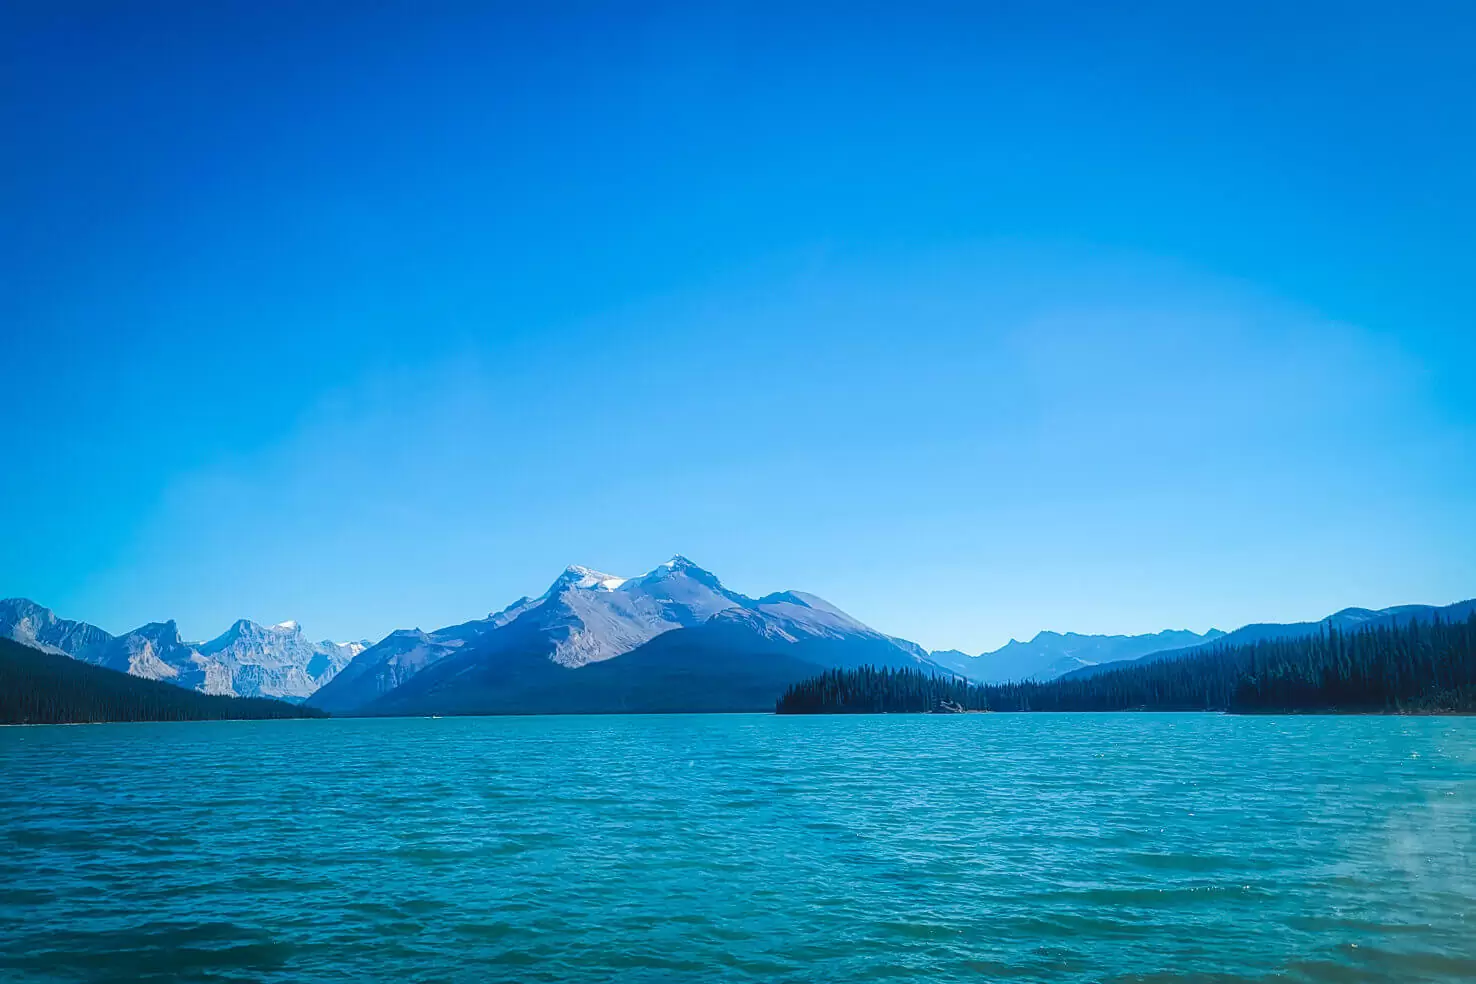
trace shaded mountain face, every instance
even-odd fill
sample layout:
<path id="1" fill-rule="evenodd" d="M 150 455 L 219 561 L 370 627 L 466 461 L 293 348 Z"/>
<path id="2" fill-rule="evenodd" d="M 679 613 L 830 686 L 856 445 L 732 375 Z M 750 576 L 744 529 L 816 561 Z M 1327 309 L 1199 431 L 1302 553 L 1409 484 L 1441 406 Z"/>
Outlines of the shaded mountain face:
<path id="1" fill-rule="evenodd" d="M 374 713 L 471 713 L 685 709 L 767 709 L 787 682 L 824 667 L 861 661 L 884 665 L 917 665 L 927 658 L 919 646 L 878 633 L 814 596 L 789 591 L 752 599 L 727 589 L 716 576 L 679 556 L 638 577 L 624 578 L 581 567 L 569 567 L 539 599 L 524 599 L 486 619 L 395 641 L 395 635 L 364 653 L 309 703 L 331 711 Z M 417 653 L 414 667 L 400 665 L 406 651 Z"/>
<path id="2" fill-rule="evenodd" d="M 97 665 L 141 678 L 172 683 L 185 688 L 212 694 L 230 694 L 230 676 L 218 665 L 209 663 L 181 639 L 176 624 L 169 622 L 148 624 L 116 638 Z"/>
<path id="3" fill-rule="evenodd" d="M 1237 646 L 1275 639 L 1306 638 L 1330 627 L 1345 631 L 1407 624 L 1411 621 L 1463 621 L 1476 612 L 1476 598 L 1442 607 L 1421 605 L 1395 606 L 1379 610 L 1352 608 L 1343 609 L 1318 622 L 1284 623 L 1254 623 L 1225 634 L 1215 641 L 1217 645 Z M 1091 676 L 1145 660 L 1172 660 L 1195 654 L 1197 647 L 1158 650 L 1134 659 L 1123 659 L 1082 668 L 1065 675 L 1070 678 Z"/>
<path id="4" fill-rule="evenodd" d="M 20 598 L 0 602 L 0 634 L 46 650 L 142 678 L 161 681 L 209 694 L 302 700 L 327 682 L 364 649 L 364 643 L 309 642 L 295 621 L 267 627 L 242 619 L 213 641 L 193 643 L 182 640 L 174 621 L 152 623 L 116 637 L 88 624 L 58 618 L 49 610 Z"/>
<path id="5" fill-rule="evenodd" d="M 244 619 L 238 621 L 225 633 L 213 640 L 195 645 L 194 649 L 209 665 L 222 667 L 229 675 L 229 692 L 239 696 L 264 696 L 303 700 L 334 677 L 366 646 L 360 642 L 310 642 L 295 621 L 266 627 Z"/>
<path id="6" fill-rule="evenodd" d="M 423 670 L 457 652 L 470 641 L 497 627 L 503 613 L 497 613 L 486 619 L 469 622 L 428 633 L 419 629 L 397 630 L 379 642 L 367 647 L 334 677 L 307 699 L 308 704 L 333 713 L 345 713 L 356 709 L 395 689 Z"/>
<path id="7" fill-rule="evenodd" d="M 0 723 L 56 723 L 122 721 L 169 721 L 282 718 L 315 716 L 315 711 L 278 701 L 211 696 L 109 670 L 54 651 L 26 646 L 0 637 Z"/>
<path id="8" fill-rule="evenodd" d="M 399 630 L 365 651 L 330 684 L 311 697 L 310 704 L 337 713 L 356 710 L 407 683 L 410 679 L 449 658 L 475 652 L 478 659 L 514 652 L 534 656 L 568 669 L 620 656 L 663 632 L 700 623 L 739 602 L 714 576 L 679 556 L 638 577 L 624 578 L 580 566 L 568 566 L 541 597 L 522 599 L 487 618 L 432 631 Z"/>
<path id="9" fill-rule="evenodd" d="M 716 577 L 679 556 L 636 578 L 624 578 L 580 566 L 568 566 L 541 597 L 523 598 L 486 618 L 427 632 L 417 629 L 396 631 L 361 654 L 327 686 L 310 698 L 313 705 L 340 714 L 365 706 L 450 657 L 475 652 L 483 656 L 514 651 L 531 654 L 568 669 L 620 656 L 661 633 L 703 622 L 716 613 L 739 604 L 741 597 L 725 590 Z"/>
<path id="10" fill-rule="evenodd" d="M 997 650 L 972 656 L 953 650 L 931 653 L 931 660 L 975 682 L 991 684 L 1025 680 L 1046 681 L 1085 667 L 1112 661 L 1131 660 L 1159 651 L 1190 648 L 1222 637 L 1226 633 L 1212 629 L 1202 635 L 1188 630 L 1167 630 L 1153 634 L 1134 635 L 1089 635 L 1043 631 L 1027 642 L 1012 641 Z"/>
<path id="11" fill-rule="evenodd" d="M 699 625 L 720 612 L 740 606 L 748 600 L 725 589 L 715 576 L 679 555 L 643 575 L 628 580 L 580 567 L 568 567 L 540 601 L 515 615 L 502 630 L 502 637 L 511 639 L 530 633 L 549 640 L 549 659 L 560 666 L 575 668 L 621 655 L 664 632 Z"/>
<path id="12" fill-rule="evenodd" d="M 100 628 L 86 623 L 59 618 L 54 612 L 26 599 L 14 598 L 0 600 L 0 636 L 53 653 L 61 653 L 95 664 L 113 640 L 113 636 Z"/>
<path id="13" fill-rule="evenodd" d="M 236 621 L 224 634 L 207 642 L 188 643 L 181 640 L 175 622 L 153 623 L 117 638 L 98 665 L 147 679 L 162 680 L 209 694 L 303 700 L 329 681 L 365 647 L 363 643 L 310 642 L 295 621 L 265 627 L 245 619 Z"/>

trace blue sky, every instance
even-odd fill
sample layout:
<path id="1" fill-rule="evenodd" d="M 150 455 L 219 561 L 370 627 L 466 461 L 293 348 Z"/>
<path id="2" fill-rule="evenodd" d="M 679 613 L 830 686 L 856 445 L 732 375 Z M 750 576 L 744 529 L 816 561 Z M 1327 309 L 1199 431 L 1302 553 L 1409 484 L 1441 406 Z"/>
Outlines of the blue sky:
<path id="1" fill-rule="evenodd" d="M 0 485 L 0 595 L 24 595 L 114 631 L 173 616 L 187 636 L 215 635 L 234 618 L 299 619 L 313 636 L 358 637 L 461 621 L 541 590 L 570 561 L 629 574 L 681 551 L 749 593 L 794 586 L 820 594 L 875 626 L 933 646 L 981 650 L 1044 628 L 1121 632 L 1317 617 L 1342 606 L 1449 601 L 1476 595 L 1476 239 L 1475 16 L 1467 4 L 1005 4 L 565 6 L 558 17 L 510 4 L 104 4 L 11 3 L 0 16 L 0 116 L 11 149 L 0 165 L 0 315 L 7 369 L 0 405 L 11 441 Z"/>

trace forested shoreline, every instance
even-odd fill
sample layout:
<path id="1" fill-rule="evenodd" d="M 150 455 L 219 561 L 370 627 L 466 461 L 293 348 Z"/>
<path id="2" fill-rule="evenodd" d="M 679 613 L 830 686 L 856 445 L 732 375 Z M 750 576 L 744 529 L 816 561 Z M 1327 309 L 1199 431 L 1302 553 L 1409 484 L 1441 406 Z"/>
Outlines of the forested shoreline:
<path id="1" fill-rule="evenodd" d="M 276 700 L 209 695 L 87 664 L 68 656 L 44 651 L 0 638 L 0 724 L 34 724 L 265 719 L 327 717 L 322 711 Z"/>
<path id="2" fill-rule="evenodd" d="M 1145 662 L 1087 677 L 996 685 L 973 685 L 959 677 L 912 669 L 832 670 L 792 686 L 776 701 L 776 713 L 909 713 L 945 711 L 1227 711 L 1235 713 L 1476 713 L 1476 617 L 1460 622 L 1418 621 L 1351 632 L 1327 628 L 1309 637 L 1261 641 L 1239 646 L 1213 646 L 1179 659 Z"/>
<path id="3" fill-rule="evenodd" d="M 1460 621 L 1420 620 L 1350 632 L 1327 627 L 1310 636 L 1259 641 L 1236 646 L 1211 646 L 1180 658 L 1143 661 L 1090 676 L 998 685 L 975 685 L 947 672 L 867 667 L 828 671 L 789 686 L 776 703 L 776 713 L 900 713 L 982 711 L 1227 711 L 1235 713 L 1476 713 L 1476 616 Z M 323 716 L 320 711 L 279 701 L 211 696 L 95 666 L 0 638 L 0 723 L 215 720 Z"/>

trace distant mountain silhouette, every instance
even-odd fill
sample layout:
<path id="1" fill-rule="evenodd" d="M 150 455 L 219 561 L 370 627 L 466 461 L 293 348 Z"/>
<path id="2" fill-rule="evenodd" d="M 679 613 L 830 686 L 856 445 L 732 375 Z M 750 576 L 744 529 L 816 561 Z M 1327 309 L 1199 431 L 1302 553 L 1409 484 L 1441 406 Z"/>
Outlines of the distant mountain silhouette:
<path id="1" fill-rule="evenodd" d="M 1195 646 L 1226 635 L 1215 628 L 1201 635 L 1187 630 L 1166 630 L 1153 634 L 1133 635 L 1086 635 L 1070 632 L 1042 631 L 1028 642 L 1011 641 L 1001 648 L 975 657 L 953 650 L 930 653 L 931 660 L 977 683 L 997 683 L 1026 680 L 1051 680 L 1075 670 L 1107 662 L 1136 659 L 1157 651 Z"/>
<path id="2" fill-rule="evenodd" d="M 1137 711 L 1228 711 L 1234 713 L 1335 713 L 1464 714 L 1476 711 L 1476 613 L 1462 619 L 1420 618 L 1424 613 L 1405 609 L 1396 623 L 1367 612 L 1351 619 L 1351 629 L 1326 624 L 1316 633 L 1195 647 L 1176 659 L 1139 659 L 1090 676 L 990 685 L 971 684 L 957 676 L 940 676 L 917 670 L 876 669 L 830 670 L 789 687 L 776 703 L 777 713 L 958 713 L 962 711 L 1070 712 Z"/>
<path id="3" fill-rule="evenodd" d="M 1429 622 L 1438 617 L 1443 622 L 1465 621 L 1476 609 L 1476 598 L 1442 607 L 1423 605 L 1405 605 L 1376 610 L 1360 608 L 1345 608 L 1317 622 L 1283 623 L 1254 623 L 1225 634 L 1215 640 L 1216 646 L 1239 646 L 1267 640 L 1305 638 L 1329 627 L 1348 632 L 1364 628 L 1401 625 L 1413 621 Z M 1152 652 L 1137 659 L 1129 658 L 1082 668 L 1064 675 L 1065 680 L 1086 677 L 1128 666 L 1140 661 L 1174 660 L 1196 654 L 1197 647 L 1183 647 Z"/>

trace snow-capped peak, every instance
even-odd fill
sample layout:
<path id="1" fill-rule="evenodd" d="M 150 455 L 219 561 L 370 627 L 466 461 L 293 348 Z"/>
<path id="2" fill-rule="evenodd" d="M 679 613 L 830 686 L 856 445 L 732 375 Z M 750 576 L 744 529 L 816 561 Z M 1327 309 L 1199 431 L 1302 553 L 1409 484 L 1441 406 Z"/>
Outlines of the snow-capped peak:
<path id="1" fill-rule="evenodd" d="M 625 583 L 627 579 L 578 565 L 569 565 L 555 584 L 560 587 L 565 586 L 586 589 L 615 590 Z"/>
<path id="2" fill-rule="evenodd" d="M 684 575 L 693 577 L 716 588 L 721 587 L 715 576 L 701 568 L 688 559 L 680 555 L 675 555 L 669 560 L 642 574 L 632 578 L 622 577 L 580 565 L 568 565 L 549 591 L 553 594 L 568 588 L 601 591 L 629 590 L 644 583 L 676 575 Z"/>
<path id="3" fill-rule="evenodd" d="M 272 627 L 279 630 L 290 631 L 295 631 L 299 628 L 299 624 L 293 619 L 274 624 Z"/>
<path id="4" fill-rule="evenodd" d="M 697 582 L 717 591 L 726 591 L 717 576 L 699 566 L 687 558 L 678 554 L 635 579 L 638 583 L 647 584 L 674 577 L 683 577 Z"/>

